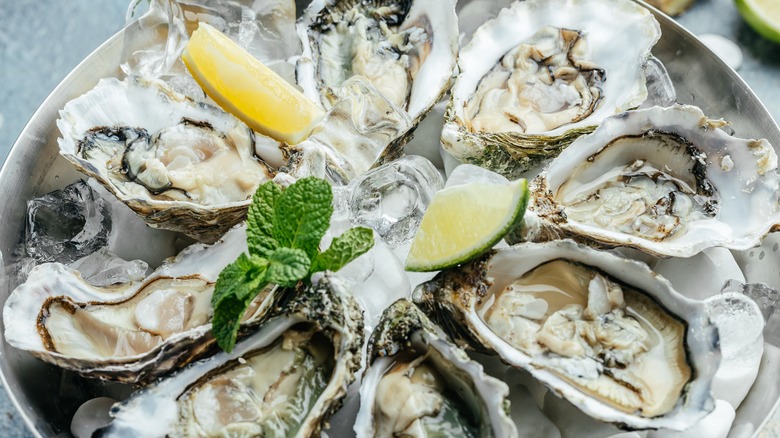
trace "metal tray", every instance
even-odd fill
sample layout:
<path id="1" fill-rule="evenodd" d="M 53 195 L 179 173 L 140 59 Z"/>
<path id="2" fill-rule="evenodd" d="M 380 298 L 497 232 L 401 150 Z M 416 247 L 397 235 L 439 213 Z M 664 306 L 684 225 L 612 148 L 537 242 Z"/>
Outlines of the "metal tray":
<path id="1" fill-rule="evenodd" d="M 24 230 L 26 211 L 26 201 L 72 182 L 82 176 L 68 162 L 59 156 L 56 139 L 60 135 L 55 125 L 59 111 L 67 102 L 94 87 L 100 78 L 120 75 L 119 65 L 125 38 L 121 30 L 98 48 L 76 67 L 54 90 L 35 113 L 14 145 L 0 173 L 0 207 L 0 259 L 5 267 L 14 261 L 13 256 Z M 722 118 L 731 122 L 737 136 L 748 138 L 765 138 L 776 147 L 780 147 L 780 130 L 766 109 L 745 82 L 692 34 L 664 14 L 653 10 L 662 28 L 662 38 L 652 51 L 665 65 L 677 89 L 678 102 L 698 105 L 710 118 Z M 0 376 L 22 418 L 35 436 L 69 435 L 70 422 L 74 409 L 57 396 L 71 388 L 76 392 L 75 399 L 101 390 L 98 385 L 76 378 L 9 346 L 0 331 Z M 768 346 L 774 354 L 765 353 L 757 381 L 738 411 L 732 431 L 772 433 L 773 425 L 766 424 L 777 410 L 780 384 L 780 349 Z M 15 284 L 0 271 L 0 304 L 4 304 Z M 145 41 L 132 41 L 133 45 L 143 46 Z"/>

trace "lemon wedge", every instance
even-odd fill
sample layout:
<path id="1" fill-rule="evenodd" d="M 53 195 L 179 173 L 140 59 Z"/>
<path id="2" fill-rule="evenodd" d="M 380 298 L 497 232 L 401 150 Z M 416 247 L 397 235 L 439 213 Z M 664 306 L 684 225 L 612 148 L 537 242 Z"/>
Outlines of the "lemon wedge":
<path id="1" fill-rule="evenodd" d="M 290 84 L 217 29 L 206 23 L 201 23 L 193 33 L 182 55 L 182 59 L 192 75 L 206 93 L 211 98 L 225 110 L 240 119 L 255 131 L 289 144 L 297 144 L 305 138 L 314 126 L 324 115 L 324 111 Z"/>
<path id="2" fill-rule="evenodd" d="M 780 43 L 780 1 L 776 0 L 736 0 L 736 4 L 737 8 L 743 17 L 754 30 L 766 38 L 776 43 Z"/>
<path id="3" fill-rule="evenodd" d="M 474 259 L 497 243 L 510 229 L 522 219 L 529 199 L 527 180 L 522 179 L 507 184 L 493 183 L 472 183 L 460 185 L 445 189 L 436 193 L 427 209 L 413 241 L 406 263 L 406 271 L 432 271 L 452 267 Z"/>

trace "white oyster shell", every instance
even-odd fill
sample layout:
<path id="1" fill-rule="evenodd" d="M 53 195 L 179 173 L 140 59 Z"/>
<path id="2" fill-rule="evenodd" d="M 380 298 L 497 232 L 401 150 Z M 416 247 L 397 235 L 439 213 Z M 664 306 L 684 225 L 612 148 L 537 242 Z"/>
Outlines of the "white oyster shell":
<path id="1" fill-rule="evenodd" d="M 659 24 L 647 9 L 630 0 L 530 0 L 515 3 L 479 28 L 468 45 L 461 49 L 458 62 L 459 72 L 452 89 L 441 139 L 445 150 L 458 159 L 489 168 L 512 178 L 547 158 L 553 157 L 580 135 L 592 131 L 605 117 L 636 107 L 646 99 L 647 92 L 644 69 L 652 48 L 661 36 Z M 561 75 L 565 70 L 594 71 L 602 78 L 589 86 L 600 98 L 592 110 L 552 128 L 535 128 L 522 120 L 524 116 L 515 113 L 517 109 L 493 107 L 493 103 L 487 104 L 498 119 L 506 116 L 517 129 L 497 128 L 473 129 L 466 110 L 486 77 L 514 49 L 534 41 L 551 28 L 580 32 L 577 51 L 579 62 L 569 55 L 565 56 L 573 65 L 560 69 Z M 502 81 L 508 89 L 496 105 L 507 105 L 514 100 L 529 100 L 528 119 L 547 118 L 555 114 L 590 105 L 567 79 L 559 79 L 556 72 L 552 83 L 526 89 L 521 85 L 508 85 L 507 78 Z M 529 70 L 507 70 L 519 75 L 531 74 L 538 62 L 538 72 L 546 71 L 547 58 L 528 63 Z M 547 56 L 550 41 L 544 40 L 530 52 Z M 586 44 L 583 50 L 580 40 Z"/>
<path id="2" fill-rule="evenodd" d="M 354 75 L 361 74 L 390 101 L 409 114 L 413 122 L 390 143 L 402 146 L 410 132 L 449 88 L 456 62 L 458 34 L 454 0 L 422 1 L 375 0 L 370 2 L 351 0 L 314 0 L 296 24 L 303 48 L 303 53 L 296 66 L 296 80 L 307 96 L 327 109 L 338 100 L 339 77 L 345 80 Z M 334 77 L 326 79 L 322 78 L 325 70 L 337 73 L 324 73 Z"/>
<path id="3" fill-rule="evenodd" d="M 551 163 L 531 184 L 532 198 L 526 238 L 530 240 L 568 236 L 608 246 L 629 246 L 657 256 L 691 257 L 706 248 L 720 246 L 741 251 L 753 247 L 780 222 L 780 177 L 777 172 L 777 155 L 768 141 L 735 138 L 718 128 L 723 122 L 709 120 L 697 107 L 676 105 L 668 108 L 657 107 L 627 112 L 606 119 L 594 133 L 580 138 Z"/>
<path id="4" fill-rule="evenodd" d="M 673 289 L 668 281 L 654 273 L 644 264 L 563 240 L 539 244 L 524 244 L 497 250 L 470 264 L 454 270 L 444 271 L 433 280 L 418 287 L 413 296 L 415 302 L 451 335 L 475 349 L 496 353 L 508 364 L 524 369 L 558 395 L 565 398 L 591 417 L 632 429 L 663 428 L 682 431 L 698 421 L 714 408 L 711 386 L 720 358 L 717 329 L 709 319 L 705 304 L 683 297 Z M 487 312 L 500 297 L 499 293 L 514 288 L 516 281 L 550 263 L 572 263 L 591 272 L 594 276 L 587 286 L 586 305 L 581 317 L 576 317 L 576 306 L 567 303 L 575 290 L 556 289 L 557 283 L 528 284 L 528 290 L 549 293 L 559 298 L 545 295 L 516 307 L 521 313 L 513 314 L 507 326 L 497 326 Z M 631 303 L 621 312 L 599 310 L 607 301 L 601 301 L 597 279 L 605 279 L 623 289 L 615 300 Z M 666 407 L 644 415 L 646 404 L 632 411 L 634 393 L 643 400 L 666 400 Z M 564 329 L 556 339 L 545 338 L 551 321 L 552 327 Z M 635 382 L 616 392 L 611 379 Z M 589 338 L 588 333 L 608 333 L 617 327 L 616 336 Z M 593 342 L 584 354 L 576 352 L 585 338 Z M 678 369 L 683 371 L 674 386 L 666 386 Z M 522 347 L 516 342 L 539 336 L 537 340 Z M 569 323 L 552 319 L 567 315 L 572 317 Z M 644 352 L 634 350 L 654 338 Z M 565 327 L 577 327 L 569 336 L 565 336 Z M 635 330 L 638 325 L 652 329 Z"/>
<path id="5" fill-rule="evenodd" d="M 368 364 L 360 388 L 360 408 L 355 422 L 354 429 L 358 437 L 387 436 L 388 424 L 399 426 L 406 432 L 418 430 L 422 423 L 421 418 L 441 416 L 439 404 L 443 398 L 458 397 L 452 401 L 460 410 L 472 413 L 472 418 L 478 418 L 478 436 L 510 437 L 517 436 L 517 429 L 509 416 L 507 400 L 509 389 L 504 383 L 486 374 L 482 366 L 449 340 L 440 329 L 433 325 L 415 305 L 403 298 L 386 309 L 378 326 L 369 341 Z M 416 382 L 405 374 L 421 365 L 433 370 L 429 375 L 435 376 L 434 381 Z M 396 377 L 380 385 L 392 369 Z M 437 386 L 445 391 L 437 391 L 432 388 Z M 377 430 L 378 426 L 383 428 L 385 434 Z M 450 431 L 458 429 L 454 425 Z"/>
<path id="6" fill-rule="evenodd" d="M 102 287 L 93 286 L 83 280 L 78 272 L 58 263 L 41 264 L 32 270 L 27 281 L 12 292 L 2 309 L 7 343 L 45 361 L 87 376 L 127 382 L 146 382 L 211 351 L 215 346 L 211 331 L 211 292 L 221 270 L 246 250 L 246 227 L 238 227 L 226 234 L 222 240 L 211 246 L 197 244 L 187 248 L 174 258 L 170 259 L 143 281 Z M 250 313 L 247 323 L 259 317 L 265 309 L 261 296 Z M 52 314 L 48 311 L 53 302 L 60 303 L 65 311 L 56 312 L 56 320 L 48 321 Z M 67 315 L 68 308 L 82 315 L 78 318 Z M 166 287 L 156 288 L 159 281 Z"/>
<path id="7" fill-rule="evenodd" d="M 319 435 L 328 418 L 338 407 L 359 366 L 363 341 L 361 312 L 348 291 L 336 277 L 322 275 L 312 279 L 313 285 L 300 290 L 278 289 L 274 296 L 273 311 L 265 315 L 254 332 L 236 345 L 232 353 L 222 352 L 212 357 L 191 364 L 169 377 L 142 389 L 112 409 L 113 423 L 97 432 L 103 436 L 283 436 L 307 437 Z M 307 362 L 289 367 L 289 355 L 305 349 L 320 366 L 314 367 Z"/>
<path id="8" fill-rule="evenodd" d="M 62 136 L 59 140 L 60 153 L 81 171 L 96 178 L 110 191 L 154 227 L 183 232 L 200 240 L 213 242 L 222 234 L 244 218 L 254 190 L 262 181 L 272 179 L 275 170 L 257 154 L 267 155 L 268 162 L 279 162 L 281 151 L 269 145 L 267 139 L 255 133 L 233 116 L 209 104 L 197 103 L 178 93 L 161 81 L 130 77 L 122 81 L 114 78 L 102 79 L 94 89 L 66 104 L 57 122 Z"/>

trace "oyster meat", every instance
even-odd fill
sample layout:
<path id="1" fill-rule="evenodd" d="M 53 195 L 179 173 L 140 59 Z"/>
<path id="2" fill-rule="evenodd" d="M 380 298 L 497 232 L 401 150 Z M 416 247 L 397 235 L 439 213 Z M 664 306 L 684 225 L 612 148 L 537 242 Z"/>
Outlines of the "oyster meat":
<path id="1" fill-rule="evenodd" d="M 113 422 L 97 432 L 99 436 L 292 436 L 301 437 L 318 436 L 328 418 L 338 407 L 359 366 L 362 337 L 362 316 L 356 303 L 336 278 L 326 275 L 313 279 L 313 285 L 304 289 L 279 289 L 280 293 L 274 295 L 272 310 L 263 317 L 256 331 L 239 343 L 231 353 L 222 352 L 211 358 L 192 363 L 172 376 L 146 387 L 112 409 Z"/>
<path id="2" fill-rule="evenodd" d="M 150 226 L 183 232 L 198 239 L 212 242 L 245 217 L 251 197 L 260 183 L 274 177 L 275 169 L 256 154 L 263 150 L 272 162 L 279 160 L 279 149 L 271 153 L 266 141 L 235 118 L 216 107 L 203 103 L 195 103 L 160 81 L 131 77 L 122 81 L 112 78 L 101 80 L 93 90 L 66 104 L 57 123 L 62 135 L 59 141 L 61 154 L 83 172 L 97 179 L 111 192 L 147 221 Z"/>
<path id="3" fill-rule="evenodd" d="M 485 374 L 481 365 L 470 359 L 463 350 L 451 343 L 410 300 L 401 299 L 386 309 L 369 342 L 368 353 L 369 365 L 361 385 L 361 406 L 354 427 L 358 437 L 386 437 L 401 436 L 506 437 L 517 436 L 517 429 L 509 417 L 507 397 L 510 390 L 504 383 Z"/>
<path id="4" fill-rule="evenodd" d="M 639 106 L 648 96 L 644 69 L 652 48 L 660 37 L 660 26 L 647 9 L 629 0 L 531 0 L 515 3 L 476 31 L 470 43 L 459 52 L 459 72 L 452 89 L 441 139 L 445 150 L 461 161 L 479 165 L 513 178 L 547 158 L 552 158 L 579 136 L 592 131 L 605 117 Z"/>
<path id="5" fill-rule="evenodd" d="M 303 54 L 296 66 L 296 80 L 307 96 L 327 109 L 334 105 L 340 97 L 339 88 L 345 80 L 357 75 L 364 77 L 380 93 L 394 105 L 409 114 L 412 124 L 403 128 L 390 142 L 391 147 L 399 148 L 408 140 L 409 132 L 445 94 L 451 82 L 457 55 L 458 34 L 454 0 L 424 1 L 373 0 L 369 1 L 345 0 L 318 0 L 311 3 L 297 23 L 298 32 L 302 42 Z"/>
<path id="6" fill-rule="evenodd" d="M 714 245 L 741 250 L 753 247 L 780 221 L 780 178 L 777 173 L 777 155 L 767 140 L 747 140 L 730 136 L 718 128 L 724 122 L 709 120 L 697 107 L 676 105 L 668 108 L 658 107 L 628 112 L 606 119 L 595 132 L 576 141 L 531 182 L 532 198 L 525 239 L 539 240 L 568 236 L 581 240 L 609 246 L 629 246 L 654 255 L 688 257 Z"/>
<path id="7" fill-rule="evenodd" d="M 705 305 L 682 296 L 671 288 L 669 282 L 651 271 L 646 265 L 582 246 L 569 240 L 540 244 L 523 244 L 493 252 L 460 269 L 442 272 L 433 280 L 418 287 L 413 298 L 429 315 L 452 335 L 476 349 L 497 354 L 507 363 L 523 369 L 592 417 L 633 429 L 660 428 L 683 430 L 702 418 L 715 407 L 710 386 L 720 359 L 717 328 L 709 321 Z"/>
<path id="8" fill-rule="evenodd" d="M 239 227 L 230 232 L 219 242 L 211 246 L 196 244 L 166 263 L 142 281 L 99 287 L 88 284 L 78 272 L 59 263 L 43 263 L 32 270 L 27 281 L 15 289 L 4 305 L 5 339 L 16 348 L 27 351 L 40 359 L 86 376 L 131 383 L 148 382 L 180 366 L 214 351 L 216 345 L 211 333 L 211 298 L 219 272 L 246 249 L 246 229 Z M 270 288 L 257 297 L 245 315 L 245 324 L 250 324 L 267 311 Z"/>

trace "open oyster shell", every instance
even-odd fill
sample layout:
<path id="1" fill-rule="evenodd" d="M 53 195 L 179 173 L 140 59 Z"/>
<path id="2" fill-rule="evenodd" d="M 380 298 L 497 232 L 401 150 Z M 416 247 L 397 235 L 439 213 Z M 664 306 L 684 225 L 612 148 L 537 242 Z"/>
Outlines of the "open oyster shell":
<path id="1" fill-rule="evenodd" d="M 580 138 L 550 164 L 530 185 L 532 196 L 525 234 L 526 240 L 543 240 L 566 236 L 605 246 L 629 246 L 657 256 L 689 257 L 709 247 L 720 246 L 737 250 L 745 250 L 757 245 L 764 236 L 780 223 L 780 177 L 777 172 L 777 154 L 767 141 L 735 138 L 718 129 L 724 122 L 709 120 L 697 107 L 676 105 L 668 108 L 657 107 L 627 112 L 606 119 L 594 133 Z"/>
<path id="2" fill-rule="evenodd" d="M 368 368 L 364 375 L 360 391 L 361 405 L 354 427 L 357 437 L 414 436 L 437 436 L 436 432 L 449 431 L 452 436 L 517 437 L 517 430 L 508 413 L 508 388 L 504 383 L 485 374 L 481 365 L 469 358 L 464 351 L 449 341 L 410 300 L 401 299 L 386 309 L 369 342 L 368 351 Z"/>
<path id="3" fill-rule="evenodd" d="M 57 122 L 62 135 L 59 141 L 60 153 L 81 171 L 93 177 L 154 227 L 182 232 L 203 241 L 212 242 L 244 218 L 253 193 L 260 183 L 272 178 L 276 170 L 257 154 L 267 157 L 270 162 L 284 161 L 277 143 L 255 133 L 233 116 L 209 104 L 197 103 L 178 93 L 161 81 L 130 77 L 122 81 L 112 78 L 101 80 L 95 88 L 65 105 Z"/>
<path id="4" fill-rule="evenodd" d="M 668 281 L 654 273 L 644 264 L 579 245 L 571 241 L 558 241 L 542 244 L 525 244 L 495 251 L 459 269 L 441 272 L 436 278 L 418 287 L 413 300 L 452 336 L 476 349 L 497 354 L 510 365 L 521 368 L 592 417 L 633 429 L 661 428 L 684 430 L 715 408 L 710 386 L 720 359 L 717 329 L 709 320 L 704 304 L 686 298 L 674 291 Z"/>
<path id="5" fill-rule="evenodd" d="M 77 271 L 58 263 L 41 264 L 32 270 L 26 282 L 15 289 L 6 301 L 3 311 L 5 338 L 10 345 L 30 353 L 40 359 L 86 376 L 131 383 L 146 383 L 178 367 L 211 353 L 217 348 L 211 332 L 211 298 L 217 278 L 222 269 L 247 250 L 245 226 L 230 231 L 220 242 L 210 246 L 197 244 L 186 249 L 175 258 L 168 261 L 142 281 L 97 288 L 85 281 Z M 245 315 L 245 325 L 252 325 L 269 307 L 268 293 L 261 293 Z"/>
<path id="6" fill-rule="evenodd" d="M 395 106 L 408 114 L 413 122 L 390 141 L 390 149 L 400 149 L 410 137 L 410 132 L 449 89 L 457 57 L 458 31 L 454 0 L 426 1 L 373 0 L 369 1 L 345 0 L 314 0 L 296 24 L 303 48 L 303 53 L 296 66 L 296 80 L 308 97 L 328 109 L 339 99 L 339 88 L 345 80 L 355 75 L 361 75 Z"/>
<path id="7" fill-rule="evenodd" d="M 318 436 L 328 417 L 337 410 L 359 367 L 363 325 L 362 315 L 357 304 L 337 279 L 327 274 L 313 279 L 313 285 L 298 290 L 286 289 L 275 295 L 271 311 L 262 318 L 256 331 L 238 343 L 231 353 L 222 353 L 189 365 L 177 373 L 139 391 L 112 409 L 113 423 L 97 432 L 98 436 L 292 436 L 301 437 Z"/>
<path id="8" fill-rule="evenodd" d="M 460 161 L 479 165 L 513 178 L 547 158 L 552 158 L 579 136 L 592 131 L 605 117 L 636 107 L 647 98 L 644 68 L 652 48 L 660 37 L 660 26 L 650 12 L 637 3 L 627 0 L 529 0 L 515 3 L 476 31 L 470 43 L 459 52 L 459 72 L 452 89 L 441 138 L 444 149 Z"/>

